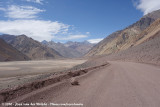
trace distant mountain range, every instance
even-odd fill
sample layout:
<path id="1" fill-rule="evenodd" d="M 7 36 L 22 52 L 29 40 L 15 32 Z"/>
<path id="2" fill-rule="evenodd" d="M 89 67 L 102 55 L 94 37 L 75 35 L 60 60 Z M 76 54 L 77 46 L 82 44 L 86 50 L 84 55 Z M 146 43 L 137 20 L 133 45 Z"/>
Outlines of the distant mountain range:
<path id="1" fill-rule="evenodd" d="M 88 42 L 89 41 L 79 42 L 74 42 L 70 41 L 66 43 L 56 43 L 52 41 L 48 42 L 46 41 L 42 41 L 42 45 L 43 43 L 44 45 L 56 50 L 58 52 L 63 56 L 67 58 L 74 58 L 81 57 L 89 51 L 89 50 L 95 45 Z"/>
<path id="2" fill-rule="evenodd" d="M 63 56 L 67 58 L 74 58 L 82 56 L 82 54 L 74 49 L 64 46 L 64 44 L 60 43 L 56 43 L 52 41 L 48 42 L 46 41 L 42 41 L 42 45 L 43 43 L 44 45 L 54 49 L 58 52 Z"/>
<path id="3" fill-rule="evenodd" d="M 65 46 L 76 50 L 82 54 L 83 55 L 87 53 L 95 44 L 89 43 L 88 41 L 80 42 L 74 42 L 70 41 L 64 44 Z"/>
<path id="4" fill-rule="evenodd" d="M 153 33 L 157 31 L 157 27 L 159 27 L 159 26 L 156 21 L 159 17 L 160 19 L 160 10 L 158 10 L 144 16 L 138 21 L 130 26 L 122 30 L 115 32 L 112 34 L 108 36 L 103 40 L 93 47 L 86 55 L 87 56 L 105 55 L 107 55 L 120 52 L 120 51 L 128 49 L 144 42 L 149 38 L 149 33 L 151 32 Z M 150 26 L 153 22 L 155 22 L 154 25 Z"/>
<path id="5" fill-rule="evenodd" d="M 19 58 L 16 57 L 13 59 L 12 60 L 20 60 L 30 60 L 28 59 L 34 60 L 49 59 L 66 58 L 76 58 L 81 57 L 91 49 L 94 45 L 86 41 L 84 42 L 68 42 L 64 44 L 62 43 L 56 43 L 52 41 L 49 42 L 45 41 L 39 42 L 30 38 L 25 35 L 21 35 L 17 36 L 4 34 L 5 35 L 0 35 L 1 40 L 3 39 L 6 43 L 6 45 L 9 44 L 9 46 L 13 48 L 16 54 L 17 53 L 19 52 Z M 4 57 L 3 60 L 11 60 L 12 59 L 10 57 Z M 2 54 L 5 55 L 5 54 L 6 53 Z M 7 53 L 9 53 L 8 51 Z M 6 48 L 7 50 L 7 47 Z M 1 58 L 2 60 L 2 57 Z"/>
<path id="6" fill-rule="evenodd" d="M 24 35 L 15 36 L 13 35 L 1 35 L 0 38 L 1 38 L 7 42 L 7 43 L 11 45 L 22 53 L 29 57 L 29 58 L 33 60 L 44 59 L 49 59 L 62 58 L 62 55 L 61 55 L 56 51 L 53 49 L 43 45 L 39 42 L 34 40 L 33 39 L 28 37 Z"/>
<path id="7" fill-rule="evenodd" d="M 19 51 L 10 45 L 5 42 L 4 40 L 0 39 L 0 61 L 11 61 L 18 60 L 16 61 L 30 60 L 30 58 L 23 54 Z"/>

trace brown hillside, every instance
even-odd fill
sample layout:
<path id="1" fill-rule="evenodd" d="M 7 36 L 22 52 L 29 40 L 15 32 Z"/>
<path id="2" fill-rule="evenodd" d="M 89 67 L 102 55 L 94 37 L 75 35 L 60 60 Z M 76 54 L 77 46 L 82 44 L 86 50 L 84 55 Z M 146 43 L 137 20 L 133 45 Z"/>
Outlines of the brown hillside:
<path id="1" fill-rule="evenodd" d="M 0 61 L 17 61 L 30 60 L 27 56 L 23 54 L 16 49 L 11 46 L 12 45 L 7 44 L 4 40 L 0 39 Z"/>
<path id="2" fill-rule="evenodd" d="M 151 38 L 147 41 L 140 44 L 136 46 L 120 52 L 110 55 L 109 55 L 104 58 L 103 56 L 103 59 L 110 60 L 118 60 L 129 61 L 140 62 L 153 64 L 158 65 L 160 65 L 160 29 L 159 32 L 158 32 L 154 35 L 152 35 L 152 38 Z"/>
<path id="3" fill-rule="evenodd" d="M 158 19 L 154 22 L 146 29 L 139 35 L 139 38 L 136 38 L 139 40 L 133 45 L 135 46 L 145 42 L 153 38 L 154 38 L 155 35 L 156 37 L 160 30 L 160 19 Z"/>
<path id="4" fill-rule="evenodd" d="M 51 59 L 60 58 L 62 57 L 58 52 L 53 49 L 43 45 L 39 42 L 34 40 L 33 39 L 28 37 L 24 35 L 17 36 L 7 35 L 3 35 L 1 36 L 0 37 L 3 39 L 8 43 L 24 54 L 30 58 L 34 60 L 39 59 Z"/>
<path id="5" fill-rule="evenodd" d="M 123 30 L 116 32 L 110 35 L 103 40 L 91 49 L 86 55 L 87 56 L 93 56 L 98 55 L 109 54 L 116 53 L 120 51 L 125 50 L 133 46 L 134 46 L 135 43 L 144 37 L 145 37 L 144 35 L 142 36 L 143 31 L 153 23 L 156 19 L 160 18 L 160 15 L 156 15 L 160 13 L 160 10 L 153 12 L 143 17 L 138 21 L 132 25 Z"/>

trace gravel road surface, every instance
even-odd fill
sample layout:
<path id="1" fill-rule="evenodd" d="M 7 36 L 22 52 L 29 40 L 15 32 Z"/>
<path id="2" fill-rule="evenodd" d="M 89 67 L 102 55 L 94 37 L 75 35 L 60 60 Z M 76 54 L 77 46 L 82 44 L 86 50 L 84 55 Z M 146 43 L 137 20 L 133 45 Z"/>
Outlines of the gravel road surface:
<path id="1" fill-rule="evenodd" d="M 160 68 L 152 65 L 143 64 L 130 62 L 118 62 L 111 61 L 113 62 L 108 62 L 112 65 L 96 70 L 93 71 L 93 72 L 83 76 L 83 77 L 78 78 L 79 84 L 81 85 L 75 86 L 70 85 L 69 81 L 65 81 L 61 83 L 55 84 L 36 91 L 29 94 L 13 100 L 10 102 L 36 103 L 41 102 L 48 104 L 48 107 L 52 107 L 54 106 L 49 104 L 58 104 L 75 103 L 79 104 L 83 104 L 83 106 L 81 105 L 80 107 L 160 107 Z M 78 107 L 80 106 L 71 106 L 74 107 Z M 38 106 L 41 107 L 43 106 Z M 64 107 L 66 106 L 61 106 Z"/>

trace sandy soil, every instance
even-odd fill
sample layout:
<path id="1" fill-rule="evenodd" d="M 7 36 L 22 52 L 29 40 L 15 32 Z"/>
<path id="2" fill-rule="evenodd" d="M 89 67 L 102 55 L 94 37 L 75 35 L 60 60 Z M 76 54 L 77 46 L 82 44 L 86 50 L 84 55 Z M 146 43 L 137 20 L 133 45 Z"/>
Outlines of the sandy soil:
<path id="1" fill-rule="evenodd" d="M 61 83 L 55 84 L 36 91 L 24 96 L 22 96 L 18 98 L 11 101 L 12 102 L 17 102 L 34 103 L 41 102 L 49 104 L 52 103 L 56 103 L 60 104 L 65 103 L 82 103 L 84 107 L 159 107 L 160 105 L 160 72 L 160 68 L 151 65 L 145 64 L 136 63 L 128 62 L 110 62 L 111 65 L 107 67 L 98 70 L 94 70 L 93 72 L 83 76 L 79 78 L 78 79 L 80 85 L 78 86 L 71 86 L 68 80 Z M 49 105 L 48 105 L 48 107 L 54 107 Z"/>
<path id="2" fill-rule="evenodd" d="M 22 61 L 4 62 L 0 62 L 0 78 L 9 77 L 21 76 L 26 75 L 40 74 L 45 73 L 50 73 L 64 70 L 70 68 L 71 68 L 76 65 L 84 63 L 87 60 L 71 60 L 73 59 L 69 60 L 70 59 L 66 60 L 48 60 L 32 61 Z"/>
<path id="3" fill-rule="evenodd" d="M 21 85 L 27 83 L 32 82 L 36 80 L 43 79 L 49 77 L 52 73 L 57 72 L 64 71 L 71 68 L 76 65 L 84 63 L 87 60 L 79 60 L 69 59 L 67 60 L 49 60 L 31 61 L 23 61 L 5 62 L 0 62 L 0 90 L 13 87 L 14 86 Z"/>

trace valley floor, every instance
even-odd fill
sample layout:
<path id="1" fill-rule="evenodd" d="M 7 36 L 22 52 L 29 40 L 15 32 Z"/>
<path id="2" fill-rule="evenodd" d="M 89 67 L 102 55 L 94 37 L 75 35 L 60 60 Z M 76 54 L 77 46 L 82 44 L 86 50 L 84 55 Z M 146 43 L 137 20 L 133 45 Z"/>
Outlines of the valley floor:
<path id="1" fill-rule="evenodd" d="M 79 86 L 71 86 L 68 80 L 61 83 L 55 84 L 36 91 L 13 100 L 10 102 L 21 102 L 30 103 L 43 102 L 48 104 L 53 103 L 57 104 L 56 103 L 60 104 L 65 103 L 82 103 L 84 107 L 159 107 L 160 105 L 160 68 L 152 65 L 144 64 L 129 62 L 111 61 L 109 66 L 97 70 L 93 70 L 92 73 L 90 73 L 79 78 L 78 79 L 78 80 L 80 84 Z M 50 107 L 53 107 L 51 106 L 47 105 Z"/>
<path id="2" fill-rule="evenodd" d="M 22 61 L 4 62 L 0 62 L 0 90 L 3 89 L 10 88 L 14 86 L 21 85 L 25 83 L 32 82 L 38 79 L 42 79 L 47 77 L 52 73 L 63 71 L 79 64 L 81 64 L 85 62 L 87 60 L 70 59 L 65 59 L 63 60 L 48 60 L 30 61 Z"/>

